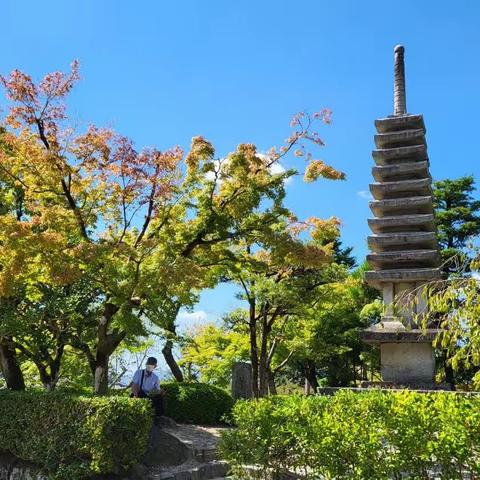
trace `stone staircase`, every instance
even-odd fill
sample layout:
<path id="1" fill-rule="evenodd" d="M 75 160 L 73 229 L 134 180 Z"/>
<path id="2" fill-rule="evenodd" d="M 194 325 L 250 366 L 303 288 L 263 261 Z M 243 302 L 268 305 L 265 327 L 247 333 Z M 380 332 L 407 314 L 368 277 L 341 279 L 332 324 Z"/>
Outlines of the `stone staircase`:
<path id="1" fill-rule="evenodd" d="M 162 424 L 154 427 L 151 433 L 148 450 L 141 465 L 137 465 L 131 472 L 128 478 L 134 480 L 217 480 L 226 478 L 229 470 L 228 464 L 219 458 L 217 448 L 223 427 L 212 427 L 176 424 L 172 420 L 165 419 Z"/>

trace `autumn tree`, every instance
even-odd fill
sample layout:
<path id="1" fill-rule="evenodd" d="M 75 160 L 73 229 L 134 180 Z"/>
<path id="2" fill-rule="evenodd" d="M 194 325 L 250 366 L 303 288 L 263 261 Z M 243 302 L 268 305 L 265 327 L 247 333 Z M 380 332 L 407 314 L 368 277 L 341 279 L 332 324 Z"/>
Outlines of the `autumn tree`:
<path id="1" fill-rule="evenodd" d="M 332 265 L 333 251 L 333 243 L 338 235 L 338 223 L 337 219 L 322 220 L 313 217 L 302 223 L 291 216 L 289 221 L 280 222 L 263 240 L 241 246 L 236 254 L 239 268 L 231 273 L 231 280 L 237 284 L 240 290 L 239 297 L 247 302 L 248 309 L 234 313 L 229 320 L 234 324 L 244 324 L 248 329 L 252 370 L 253 394 L 257 397 L 276 392 L 274 376 L 286 366 L 294 351 L 285 352 L 283 358 L 279 358 L 280 347 L 285 343 L 286 333 L 307 308 L 315 303 L 319 287 L 338 277 L 338 270 Z"/>
<path id="2" fill-rule="evenodd" d="M 25 383 L 18 359 L 16 350 L 12 343 L 12 338 L 4 334 L 0 334 L 0 369 L 8 387 L 14 390 L 23 390 L 25 387 Z M 0 170 L 0 216 L 9 215 L 13 216 L 18 219 L 22 216 L 22 189 L 15 186 L 11 179 Z M 0 151 L 8 154 L 8 149 L 3 140 L 5 132 L 3 126 L 0 130 Z M 0 309 L 2 309 L 6 303 L 10 303 L 10 299 L 4 298 L 0 294 Z"/>
<path id="3" fill-rule="evenodd" d="M 85 131 L 77 132 L 69 124 L 65 102 L 78 77 L 78 64 L 74 61 L 70 74 L 56 72 L 46 75 L 38 84 L 18 69 L 2 79 L 10 105 L 5 119 L 4 150 L 0 152 L 0 172 L 20 194 L 22 209 L 0 216 L 0 298 L 11 298 L 26 285 L 26 300 L 44 298 L 40 286 L 65 287 L 86 278 L 99 290 L 93 340 L 79 338 L 72 344 L 84 353 L 94 372 L 95 391 L 105 393 L 108 383 L 108 364 L 110 356 L 127 337 L 146 334 L 145 320 L 158 324 L 174 334 L 176 316 L 181 306 L 191 304 L 201 289 L 213 286 L 218 278 L 215 268 L 231 258 L 232 247 L 262 234 L 287 213 L 283 206 L 284 180 L 295 172 L 276 174 L 271 168 L 290 152 L 306 159 L 305 178 L 310 181 L 322 176 L 338 176 L 337 172 L 319 160 L 315 160 L 306 150 L 306 144 L 323 145 L 319 135 L 310 128 L 315 120 L 329 122 L 330 113 L 326 110 L 312 116 L 298 114 L 292 122 L 293 132 L 281 149 L 260 156 L 253 145 L 243 144 L 225 158 L 216 158 L 213 146 L 201 137 L 195 137 L 186 157 L 178 146 L 162 152 L 152 147 L 138 151 L 131 140 L 111 130 L 90 125 Z M 164 352 L 175 373 L 175 364 L 168 339 Z"/>

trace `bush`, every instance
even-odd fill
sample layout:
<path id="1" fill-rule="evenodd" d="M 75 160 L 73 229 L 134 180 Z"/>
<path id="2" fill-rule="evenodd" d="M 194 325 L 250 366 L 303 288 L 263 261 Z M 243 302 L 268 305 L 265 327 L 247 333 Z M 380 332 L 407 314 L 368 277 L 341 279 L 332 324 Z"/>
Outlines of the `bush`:
<path id="1" fill-rule="evenodd" d="M 480 473 L 480 397 L 467 397 L 450 393 L 380 392 L 353 393 L 345 390 L 332 397 L 272 397 L 259 400 L 237 402 L 232 414 L 238 428 L 224 434 L 221 444 L 221 450 L 238 475 L 244 465 L 258 465 L 251 475 L 266 479 L 267 474 L 293 471 L 311 478 L 370 479 L 429 478 L 433 471 L 438 472 L 435 478 L 450 479 L 462 479 L 467 472 L 473 476 Z"/>
<path id="2" fill-rule="evenodd" d="M 152 423 L 152 413 L 149 401 L 141 401 L 118 397 L 84 397 L 58 393 L 20 392 L 0 391 L 0 450 L 12 454 L 20 459 L 33 462 L 46 470 L 50 478 L 59 479 L 81 479 L 93 474 L 120 473 L 126 470 L 140 459 L 145 452 Z"/>
<path id="3" fill-rule="evenodd" d="M 162 383 L 162 388 L 166 389 L 165 406 L 165 414 L 170 417 L 179 422 L 202 424 L 217 424 L 226 420 L 230 414 L 233 406 L 233 399 L 225 390 L 208 384 L 200 383 L 184 383 L 173 382 L 169 383 Z"/>

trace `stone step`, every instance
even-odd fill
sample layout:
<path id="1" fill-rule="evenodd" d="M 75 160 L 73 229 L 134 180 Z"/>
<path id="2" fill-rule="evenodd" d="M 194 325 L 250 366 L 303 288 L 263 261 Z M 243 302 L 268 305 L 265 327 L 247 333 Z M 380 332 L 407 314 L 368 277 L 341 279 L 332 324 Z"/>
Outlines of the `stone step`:
<path id="1" fill-rule="evenodd" d="M 194 454 L 197 461 L 202 462 L 208 462 L 212 461 L 217 460 L 219 459 L 218 455 L 218 451 L 216 447 L 212 447 L 210 448 L 205 448 L 197 449 L 199 448 L 194 448 Z"/>
<path id="2" fill-rule="evenodd" d="M 392 269 L 376 271 L 369 271 L 365 272 L 365 280 L 371 285 L 380 288 L 383 283 L 416 282 L 426 282 L 439 280 L 441 277 L 441 272 L 439 268 L 400 268 L 398 269 Z"/>
<path id="3" fill-rule="evenodd" d="M 433 213 L 433 204 L 431 195 L 419 196 L 396 198 L 392 199 L 374 200 L 369 202 L 369 206 L 376 217 L 380 217 L 405 214 L 422 214 Z"/>
<path id="4" fill-rule="evenodd" d="M 379 182 L 370 184 L 369 187 L 371 193 L 376 200 L 381 200 L 386 199 L 417 196 L 426 196 L 431 195 L 431 177 L 411 180 L 405 180 L 389 182 Z"/>
<path id="5" fill-rule="evenodd" d="M 417 162 L 412 162 L 388 165 L 384 165 L 374 166 L 372 169 L 373 177 L 379 182 L 387 182 L 393 180 L 402 181 L 400 180 L 429 178 L 429 161 L 419 161 Z"/>
<path id="6" fill-rule="evenodd" d="M 419 129 L 425 132 L 425 127 L 424 123 L 423 116 L 419 114 L 412 115 L 411 113 L 406 115 L 388 117 L 384 118 L 375 120 L 375 126 L 378 133 L 386 133 L 407 130 L 417 130 Z"/>
<path id="7" fill-rule="evenodd" d="M 398 232 L 394 233 L 387 233 L 372 235 L 367 237 L 368 245 L 373 252 L 381 252 L 395 250 L 395 246 L 398 249 L 409 249 L 413 248 L 418 249 L 436 249 L 437 243 L 435 232 Z"/>
<path id="8" fill-rule="evenodd" d="M 427 150 L 426 145 L 422 144 L 423 145 L 415 145 L 383 149 L 372 150 L 372 156 L 377 165 L 386 165 L 394 163 L 404 163 L 418 160 L 422 161 L 428 159 Z"/>
<path id="9" fill-rule="evenodd" d="M 368 219 L 368 223 L 371 229 L 375 233 L 403 232 L 414 231 L 435 232 L 435 220 L 433 214 L 415 214 L 413 215 L 402 215 Z"/>
<path id="10" fill-rule="evenodd" d="M 437 267 L 440 262 L 440 257 L 437 250 L 427 249 L 423 249 L 421 250 L 405 250 L 382 252 L 375 252 L 367 255 L 367 261 L 374 270 L 386 270 L 394 268 L 414 268 Z"/>
<path id="11" fill-rule="evenodd" d="M 425 134 L 423 129 L 416 129 L 412 130 L 402 130 L 393 132 L 376 134 L 374 138 L 376 147 L 380 149 L 414 145 L 426 144 L 425 139 Z"/>
<path id="12" fill-rule="evenodd" d="M 179 468 L 148 475 L 148 480 L 210 480 L 220 478 L 226 478 L 229 472 L 229 466 L 227 462 L 218 461 L 195 465 L 187 465 L 183 468 Z"/>

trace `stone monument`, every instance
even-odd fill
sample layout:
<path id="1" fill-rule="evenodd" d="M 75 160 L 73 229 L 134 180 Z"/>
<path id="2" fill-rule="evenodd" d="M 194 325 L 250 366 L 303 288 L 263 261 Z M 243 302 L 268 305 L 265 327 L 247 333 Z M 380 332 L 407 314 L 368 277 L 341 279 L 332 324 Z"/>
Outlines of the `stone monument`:
<path id="1" fill-rule="evenodd" d="M 404 46 L 396 46 L 394 52 L 394 108 L 393 115 L 375 121 L 377 133 L 375 137 L 376 150 L 372 153 L 375 164 L 372 170 L 375 182 L 369 186 L 373 197 L 370 206 L 374 216 L 368 222 L 373 234 L 367 238 L 371 253 L 366 257 L 373 271 L 366 272 L 365 278 L 368 283 L 382 292 L 385 308 L 384 316 L 379 323 L 362 332 L 362 338 L 365 342 L 380 346 L 382 379 L 385 386 L 393 386 L 417 388 L 434 388 L 435 361 L 432 342 L 438 330 L 421 328 L 421 320 L 426 311 L 423 290 L 426 284 L 441 278 L 439 266 L 440 260 L 436 238 L 436 234 L 424 121 L 422 115 L 407 113 L 406 104 L 404 58 Z"/>
<path id="2" fill-rule="evenodd" d="M 246 362 L 239 362 L 234 363 L 232 370 L 232 380 L 231 387 L 232 396 L 234 400 L 243 399 L 248 399 L 253 397 L 252 384 L 252 368 L 250 363 Z"/>

